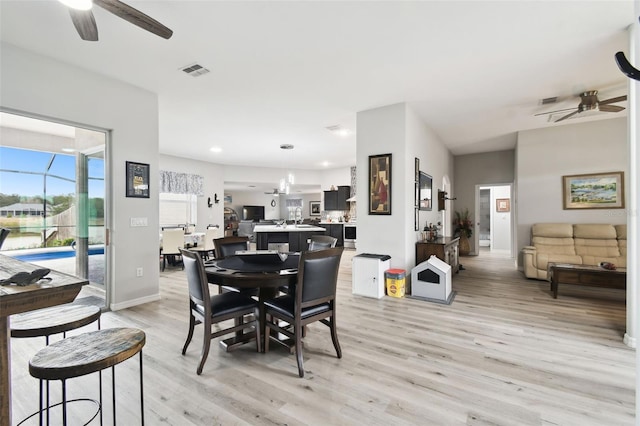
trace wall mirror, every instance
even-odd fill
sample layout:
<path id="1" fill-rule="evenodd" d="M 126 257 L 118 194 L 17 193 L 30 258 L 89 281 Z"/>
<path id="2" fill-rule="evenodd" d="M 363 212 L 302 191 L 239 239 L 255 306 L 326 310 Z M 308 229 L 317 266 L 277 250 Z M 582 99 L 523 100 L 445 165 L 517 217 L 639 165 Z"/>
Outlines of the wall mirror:
<path id="1" fill-rule="evenodd" d="M 421 210 L 432 211 L 432 177 L 421 171 L 420 170 L 419 183 L 419 209 Z"/>

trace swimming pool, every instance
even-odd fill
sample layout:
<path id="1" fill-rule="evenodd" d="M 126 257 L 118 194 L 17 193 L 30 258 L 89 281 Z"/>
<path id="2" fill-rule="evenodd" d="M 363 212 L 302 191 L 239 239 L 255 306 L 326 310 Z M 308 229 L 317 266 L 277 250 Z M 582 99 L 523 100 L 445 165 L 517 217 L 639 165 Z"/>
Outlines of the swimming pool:
<path id="1" fill-rule="evenodd" d="M 12 256 L 16 259 L 28 262 L 57 259 L 75 257 L 76 251 L 70 248 L 69 249 L 59 250 L 54 250 L 23 254 Z M 104 247 L 89 247 L 89 255 L 93 255 L 104 254 Z"/>

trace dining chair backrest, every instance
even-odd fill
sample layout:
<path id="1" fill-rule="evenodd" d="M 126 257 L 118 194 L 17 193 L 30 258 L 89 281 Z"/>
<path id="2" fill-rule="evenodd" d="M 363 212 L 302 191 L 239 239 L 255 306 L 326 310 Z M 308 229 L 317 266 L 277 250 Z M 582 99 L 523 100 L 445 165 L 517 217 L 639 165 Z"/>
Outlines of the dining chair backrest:
<path id="1" fill-rule="evenodd" d="M 300 315 L 300 309 L 308 306 L 312 306 L 333 300 L 335 298 L 339 266 L 344 247 L 338 247 L 324 250 L 304 252 L 301 256 L 298 271 L 298 281 L 295 287 L 296 306 L 297 314 Z"/>
<path id="2" fill-rule="evenodd" d="M 10 232 L 10 229 L 4 228 L 0 228 L 0 248 L 1 248 L 5 240 Z"/>
<path id="3" fill-rule="evenodd" d="M 163 227 L 162 238 L 162 253 L 165 255 L 179 255 L 180 251 L 179 249 L 184 247 L 184 237 L 185 233 L 184 228 L 170 228 L 164 229 Z"/>
<path id="4" fill-rule="evenodd" d="M 244 250 L 248 250 L 249 239 L 248 237 L 230 236 L 226 237 L 214 239 L 214 242 L 216 258 L 224 258 L 235 255 L 236 251 Z"/>
<path id="5" fill-rule="evenodd" d="M 214 240 L 218 237 L 219 228 L 217 227 L 209 227 L 206 229 L 205 236 L 205 247 L 204 245 L 205 250 L 209 251 L 213 251 L 215 248 L 214 244 Z"/>
<path id="6" fill-rule="evenodd" d="M 314 235 L 310 237 L 310 242 L 308 247 L 308 251 L 313 251 L 322 250 L 335 247 L 337 242 L 337 238 L 325 235 Z"/>
<path id="7" fill-rule="evenodd" d="M 202 258 L 198 253 L 183 249 L 179 249 L 182 256 L 188 284 L 190 298 L 197 306 L 202 306 L 205 311 L 203 315 L 211 315 L 209 302 L 205 303 L 205 301 L 210 301 L 210 293 L 205 269 Z"/>

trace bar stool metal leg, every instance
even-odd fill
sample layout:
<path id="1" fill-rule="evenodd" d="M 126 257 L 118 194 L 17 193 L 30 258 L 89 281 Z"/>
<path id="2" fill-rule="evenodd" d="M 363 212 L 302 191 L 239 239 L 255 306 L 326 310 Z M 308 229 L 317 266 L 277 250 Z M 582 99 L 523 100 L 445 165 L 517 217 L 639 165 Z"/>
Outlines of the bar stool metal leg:
<path id="1" fill-rule="evenodd" d="M 144 403 L 143 382 L 143 362 L 142 349 L 140 352 L 140 386 L 141 408 L 141 424 L 144 426 Z"/>

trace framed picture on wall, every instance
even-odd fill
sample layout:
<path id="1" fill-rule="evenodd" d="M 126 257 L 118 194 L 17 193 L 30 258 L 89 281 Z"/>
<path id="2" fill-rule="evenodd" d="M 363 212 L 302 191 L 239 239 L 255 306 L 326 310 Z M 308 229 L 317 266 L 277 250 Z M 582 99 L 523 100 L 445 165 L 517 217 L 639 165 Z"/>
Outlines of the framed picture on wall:
<path id="1" fill-rule="evenodd" d="M 510 199 L 496 199 L 496 211 L 499 212 L 509 212 L 510 210 Z"/>
<path id="2" fill-rule="evenodd" d="M 319 201 L 310 201 L 309 204 L 309 211 L 311 216 L 320 216 L 320 208 L 321 202 Z"/>
<path id="3" fill-rule="evenodd" d="M 563 209 L 621 209 L 625 207 L 624 192 L 624 173 L 620 171 L 607 173 L 589 174 L 566 176 L 562 176 L 563 192 Z"/>
<path id="4" fill-rule="evenodd" d="M 377 155 L 369 156 L 369 215 L 391 215 L 391 166 L 392 154 Z"/>
<path id="5" fill-rule="evenodd" d="M 149 164 L 126 161 L 126 197 L 145 198 L 149 198 Z"/>

